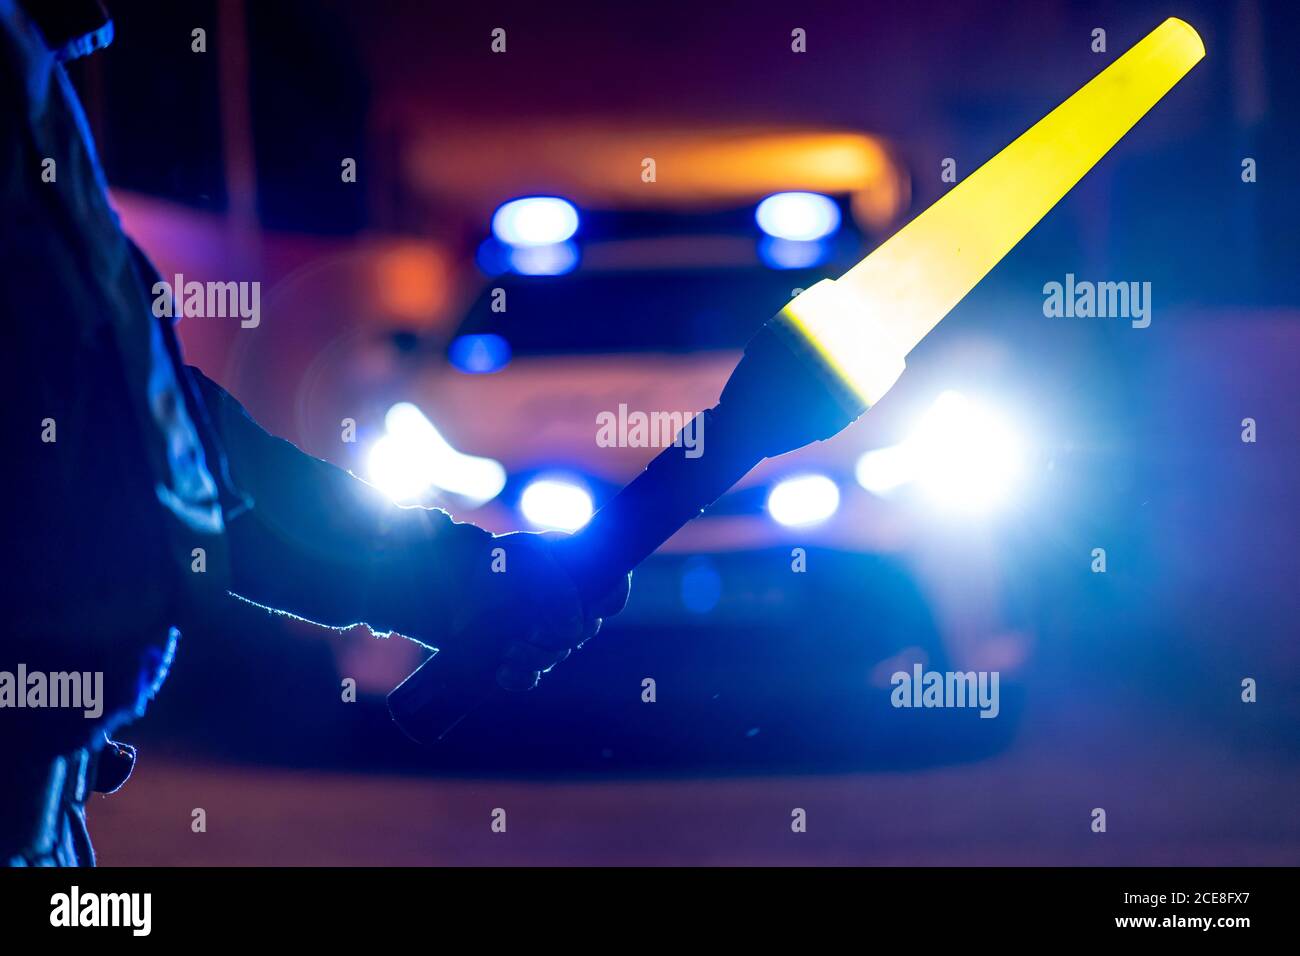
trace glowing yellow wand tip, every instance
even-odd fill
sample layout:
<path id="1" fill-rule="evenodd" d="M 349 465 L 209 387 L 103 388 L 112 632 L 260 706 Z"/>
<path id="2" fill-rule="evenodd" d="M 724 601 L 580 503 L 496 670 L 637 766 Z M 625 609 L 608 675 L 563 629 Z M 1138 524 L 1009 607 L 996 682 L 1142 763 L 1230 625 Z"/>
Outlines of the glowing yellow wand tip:
<path id="1" fill-rule="evenodd" d="M 1205 55 L 1199 34 L 1185 21 L 1170 17 L 1077 92 L 943 196 L 839 279 L 822 281 L 789 303 L 779 317 L 797 332 L 868 406 L 879 400 L 902 373 L 905 357 L 1117 142 Z"/>

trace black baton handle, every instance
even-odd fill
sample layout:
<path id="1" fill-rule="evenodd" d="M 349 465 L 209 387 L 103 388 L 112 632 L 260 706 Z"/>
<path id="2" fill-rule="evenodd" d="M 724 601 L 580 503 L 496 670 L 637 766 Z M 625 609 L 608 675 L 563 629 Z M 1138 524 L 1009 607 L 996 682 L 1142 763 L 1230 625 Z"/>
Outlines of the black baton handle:
<path id="1" fill-rule="evenodd" d="M 683 445 L 670 445 L 636 478 L 603 507 L 579 532 L 551 544 L 557 561 L 568 574 L 588 608 L 619 586 L 622 579 L 680 528 L 729 489 L 764 456 L 733 446 L 726 455 L 710 444 L 726 441 L 716 428 L 716 409 L 701 412 L 695 434 L 704 436 L 702 455 Z M 484 655 L 455 645 L 432 656 L 388 696 L 391 717 L 407 735 L 418 741 L 441 740 L 468 714 L 497 695 L 509 694 L 495 680 L 500 660 L 484 660 Z"/>
<path id="2" fill-rule="evenodd" d="M 596 604 L 642 561 L 764 459 L 835 434 L 866 408 L 840 386 L 833 373 L 769 322 L 755 335 L 724 389 L 718 405 L 703 412 L 687 428 L 695 427 L 694 441 L 671 444 L 576 533 L 553 544 L 557 561 L 568 574 L 587 608 Z M 388 695 L 391 717 L 407 735 L 420 743 L 442 739 L 473 710 L 504 691 L 495 680 L 500 661 L 459 643 L 435 654 Z"/>

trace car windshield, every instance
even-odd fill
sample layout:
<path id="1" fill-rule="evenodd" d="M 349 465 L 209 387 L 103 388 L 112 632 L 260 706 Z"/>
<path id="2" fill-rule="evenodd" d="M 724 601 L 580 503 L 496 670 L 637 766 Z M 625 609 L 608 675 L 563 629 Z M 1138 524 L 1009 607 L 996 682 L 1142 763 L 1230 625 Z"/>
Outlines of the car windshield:
<path id="1" fill-rule="evenodd" d="M 584 274 L 581 270 L 566 276 L 530 277 L 506 275 L 488 283 L 458 330 L 459 335 L 492 333 L 504 337 L 515 355 L 630 352 L 675 352 L 741 348 L 762 322 L 789 301 L 795 289 L 806 287 L 826 275 L 818 270 L 775 271 L 756 268 Z M 506 309 L 493 312 L 494 289 L 505 289 Z"/>

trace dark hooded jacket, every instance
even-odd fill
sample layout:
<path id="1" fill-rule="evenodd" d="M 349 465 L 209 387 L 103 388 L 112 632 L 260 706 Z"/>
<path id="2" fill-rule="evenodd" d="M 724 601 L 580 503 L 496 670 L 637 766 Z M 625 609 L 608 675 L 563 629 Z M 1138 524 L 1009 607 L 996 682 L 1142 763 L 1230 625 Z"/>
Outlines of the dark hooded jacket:
<path id="1" fill-rule="evenodd" d="M 104 789 L 120 784 L 128 751 L 106 744 L 106 734 L 139 715 L 163 679 L 185 624 L 232 594 L 335 627 L 361 622 L 437 644 L 440 636 L 462 623 L 446 611 L 470 590 L 475 556 L 488 553 L 491 536 L 438 510 L 396 507 L 364 482 L 264 432 L 222 388 L 183 362 L 171 322 L 153 315 L 153 267 L 122 231 L 80 106 L 60 62 L 36 23 L 12 0 L 0 0 L 0 197 L 0 300 L 7 332 L 0 358 L 7 457 L 3 467 L 6 507 L 3 584 L 10 625 L 0 633 L 0 671 L 103 672 L 103 714 L 90 720 L 77 710 L 0 708 L 0 735 L 9 772 L 0 784 L 0 862 L 84 861 L 89 850 L 74 818 L 87 788 L 94 785 L 95 757 L 107 749 Z"/>

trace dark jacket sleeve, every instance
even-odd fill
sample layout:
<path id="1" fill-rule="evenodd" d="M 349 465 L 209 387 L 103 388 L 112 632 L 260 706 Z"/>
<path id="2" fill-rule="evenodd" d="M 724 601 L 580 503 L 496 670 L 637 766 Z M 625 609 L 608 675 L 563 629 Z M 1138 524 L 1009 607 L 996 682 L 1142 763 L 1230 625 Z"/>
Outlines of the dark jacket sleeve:
<path id="1" fill-rule="evenodd" d="M 167 457 L 166 432 L 148 424 L 148 385 L 154 361 L 149 301 L 140 289 L 128 246 L 107 198 L 86 122 L 68 78 L 25 13 L 10 0 L 0 0 L 0 243 L 0 307 L 6 324 L 0 371 L 5 387 L 0 423 L 8 442 L 0 476 L 6 508 L 1 568 L 7 616 L 0 642 L 0 672 L 84 673 L 102 682 L 95 707 L 0 707 L 0 742 L 12 762 L 47 760 L 102 740 L 103 733 L 139 714 L 166 669 L 172 645 L 173 583 L 181 578 L 180 552 L 157 492 L 178 490 Z"/>
<path id="2" fill-rule="evenodd" d="M 442 509 L 397 506 L 379 491 L 348 472 L 312 456 L 263 430 L 225 390 L 191 367 L 199 395 L 224 450 L 233 483 L 251 499 L 251 505 L 228 518 L 232 591 L 245 599 L 322 624 L 339 627 L 361 622 L 378 631 L 394 631 L 435 646 L 472 616 L 490 560 L 493 536 L 474 525 L 456 522 Z"/>

